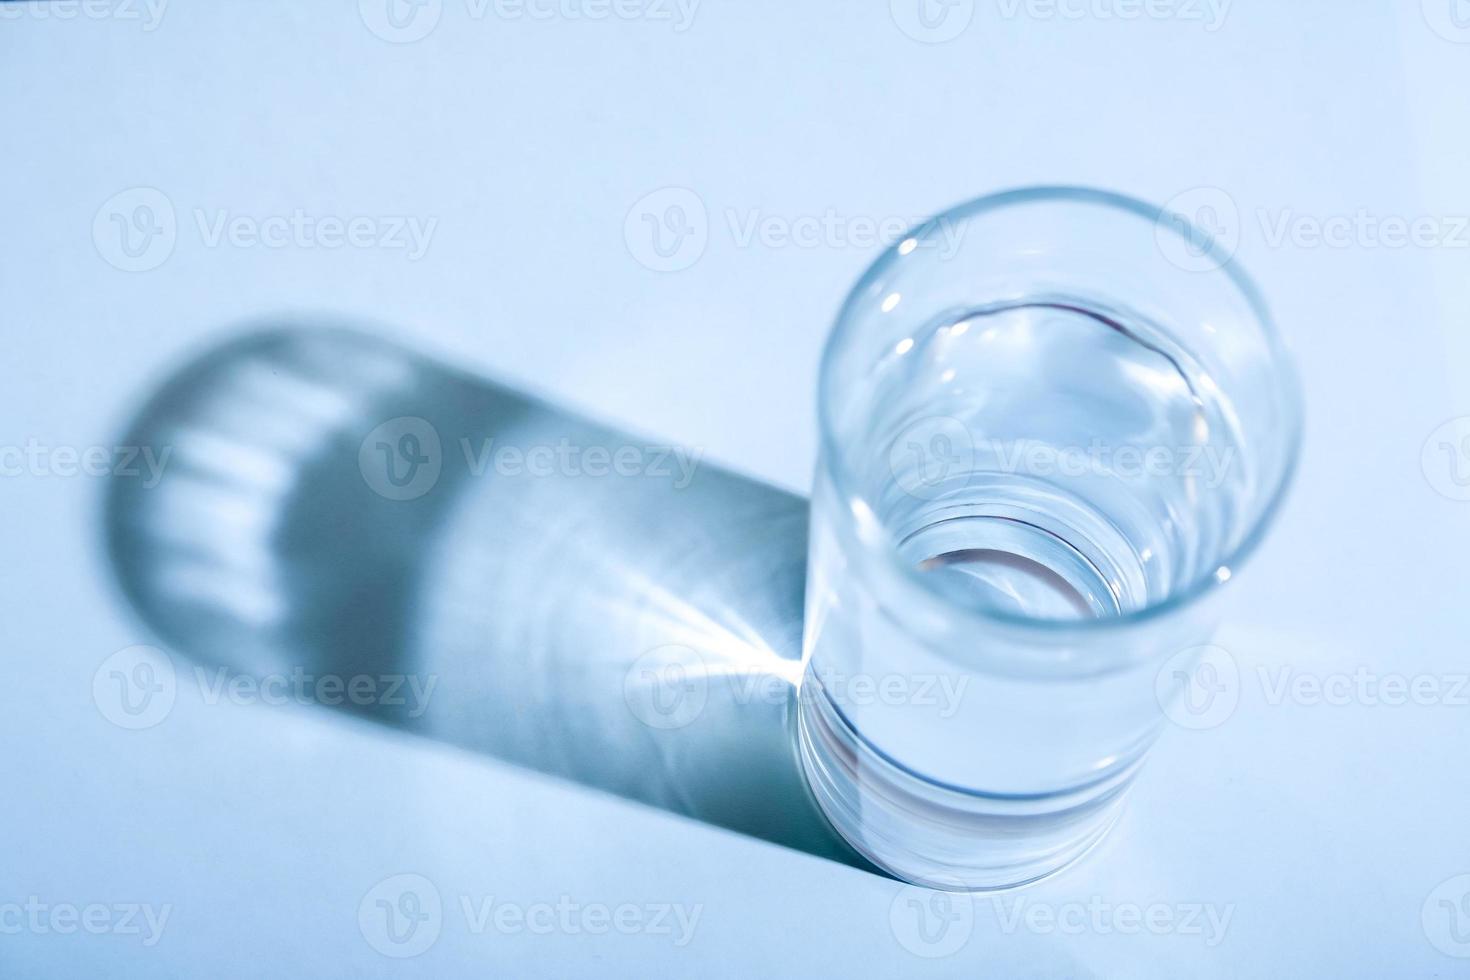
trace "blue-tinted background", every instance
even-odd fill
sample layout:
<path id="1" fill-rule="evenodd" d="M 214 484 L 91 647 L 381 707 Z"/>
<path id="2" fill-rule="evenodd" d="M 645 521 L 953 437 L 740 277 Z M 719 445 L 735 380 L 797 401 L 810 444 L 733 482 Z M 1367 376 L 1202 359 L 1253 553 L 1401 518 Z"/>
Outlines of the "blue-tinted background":
<path id="1" fill-rule="evenodd" d="M 0 905 L 169 907 L 161 933 L 59 933 L 0 916 L 0 971 L 8 976 L 1123 975 L 1461 975 L 1470 931 L 1470 782 L 1464 762 L 1470 707 L 1447 692 L 1466 669 L 1467 456 L 1445 422 L 1470 414 L 1470 193 L 1466 193 L 1470 13 L 1459 0 L 1010 3 L 824 2 L 500 4 L 460 0 L 125 4 L 9 3 L 0 8 L 0 336 L 0 443 L 109 447 L 132 409 L 179 359 L 250 318 L 287 309 L 370 317 L 416 348 L 540 390 L 609 422 L 703 448 L 707 458 L 804 492 L 815 455 L 814 380 L 819 348 L 840 297 L 875 253 L 866 225 L 918 217 L 976 195 L 1024 183 L 1093 183 L 1159 202 L 1228 199 L 1215 227 L 1261 284 L 1299 357 L 1307 396 L 1308 447 L 1290 507 L 1268 546 L 1240 577 L 1232 619 L 1219 639 L 1241 665 L 1240 704 L 1226 724 L 1164 736 L 1115 834 L 1083 864 L 1032 890 L 951 910 L 951 949 L 924 938 L 897 883 L 318 710 L 210 703 L 189 683 L 164 723 L 136 733 L 111 725 L 92 698 L 93 672 L 114 651 L 153 640 L 118 600 L 98 548 L 100 480 L 29 468 L 0 480 L 0 632 L 10 673 L 0 695 L 6 798 L 0 813 Z M 467 928 L 458 900 L 554 904 L 564 896 L 579 904 L 699 907 L 692 936 Z M 417 958 L 385 959 L 358 928 L 359 905 L 376 883 L 401 872 L 425 875 L 446 899 L 441 935 Z M 1359 669 L 1439 682 L 1436 704 L 1274 702 L 1266 676 L 1330 677 Z M 330 247 L 305 232 L 261 243 L 248 230 L 295 212 L 362 224 L 360 243 Z M 1394 248 L 1367 228 L 1428 217 L 1426 241 Z M 1175 916 L 1162 935 L 1125 925 L 1132 906 Z M 691 222 L 650 237 L 672 201 Z"/>

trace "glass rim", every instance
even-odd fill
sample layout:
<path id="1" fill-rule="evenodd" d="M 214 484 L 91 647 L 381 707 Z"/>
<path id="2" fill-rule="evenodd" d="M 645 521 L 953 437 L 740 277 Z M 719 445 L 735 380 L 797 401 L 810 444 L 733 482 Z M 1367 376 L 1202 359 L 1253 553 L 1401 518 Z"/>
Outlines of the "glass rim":
<path id="1" fill-rule="evenodd" d="M 1124 630 L 1152 622 L 1196 604 L 1228 581 L 1219 577 L 1219 569 L 1235 572 L 1256 552 L 1279 515 L 1297 471 L 1303 436 L 1303 405 L 1297 368 L 1257 285 L 1212 235 L 1175 212 L 1116 192 L 1083 186 L 1040 185 L 1006 190 L 975 198 L 937 213 L 884 249 L 847 292 L 823 347 L 818 377 L 818 418 L 821 462 L 843 502 L 856 498 L 872 510 L 872 501 L 851 488 L 856 483 L 840 455 L 832 414 L 835 363 L 839 351 L 851 338 L 854 308 L 902 256 L 902 241 L 924 238 L 945 222 L 970 221 L 987 213 L 1023 204 L 1051 203 L 1096 205 L 1151 222 L 1155 228 L 1169 226 L 1175 234 L 1209 243 L 1206 253 L 1216 266 L 1205 274 L 1223 273 L 1244 299 L 1269 347 L 1289 417 L 1285 464 L 1265 503 L 1237 545 L 1216 563 L 1216 568 L 1166 596 L 1120 615 L 1076 620 L 1043 618 L 960 603 L 936 589 L 914 566 L 898 560 L 901 577 L 941 605 L 979 623 L 1053 633 L 1095 633 Z M 878 520 L 883 548 L 898 557 L 897 541 L 885 523 Z"/>

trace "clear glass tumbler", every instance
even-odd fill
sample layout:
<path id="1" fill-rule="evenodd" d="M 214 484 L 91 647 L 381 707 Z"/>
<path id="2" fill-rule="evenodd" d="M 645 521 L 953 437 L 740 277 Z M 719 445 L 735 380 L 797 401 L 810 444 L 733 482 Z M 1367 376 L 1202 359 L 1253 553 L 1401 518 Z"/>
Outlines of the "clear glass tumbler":
<path id="1" fill-rule="evenodd" d="M 819 394 L 822 446 L 813 499 L 799 732 L 802 761 L 814 796 L 839 832 L 869 859 L 905 880 L 944 888 L 983 889 L 1016 886 L 1054 872 L 1085 852 L 1111 828 L 1132 779 L 1218 619 L 1219 588 L 1261 540 L 1282 500 L 1298 454 L 1301 416 L 1294 371 L 1256 290 L 1211 237 L 1177 215 L 1112 193 L 1042 187 L 984 198 L 937 216 L 879 258 L 847 297 L 825 351 Z"/>

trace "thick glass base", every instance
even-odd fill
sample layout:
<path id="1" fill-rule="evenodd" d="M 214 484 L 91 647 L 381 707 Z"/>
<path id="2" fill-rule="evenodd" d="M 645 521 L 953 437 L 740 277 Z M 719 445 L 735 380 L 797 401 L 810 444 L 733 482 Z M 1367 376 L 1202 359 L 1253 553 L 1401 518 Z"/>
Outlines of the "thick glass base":
<path id="1" fill-rule="evenodd" d="M 1104 837 L 1119 817 L 1124 797 L 1141 759 L 1086 785 L 1054 794 L 1019 796 L 988 795 L 926 780 L 897 764 L 858 736 L 809 673 L 800 694 L 798 717 L 800 754 L 807 781 L 817 802 L 836 829 L 862 856 L 905 882 L 952 891 L 998 890 L 1031 883 L 1058 871 L 1080 858 Z"/>

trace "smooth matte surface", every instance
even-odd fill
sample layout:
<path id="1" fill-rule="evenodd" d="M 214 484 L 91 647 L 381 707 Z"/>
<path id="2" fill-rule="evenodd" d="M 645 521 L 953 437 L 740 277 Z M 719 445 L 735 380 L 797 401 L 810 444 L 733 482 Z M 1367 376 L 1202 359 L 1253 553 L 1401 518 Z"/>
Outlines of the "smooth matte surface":
<path id="1" fill-rule="evenodd" d="M 0 479 L 0 631 L 11 673 L 0 697 L 4 785 L 0 903 L 171 905 L 161 938 L 0 928 L 0 969 L 6 976 L 975 975 L 1014 976 L 1461 975 L 1470 963 L 1437 950 L 1439 900 L 1470 867 L 1469 707 L 1450 690 L 1465 671 L 1467 514 L 1452 472 L 1423 466 L 1420 452 L 1441 422 L 1470 413 L 1470 249 L 1275 241 L 1282 221 L 1467 215 L 1469 47 L 1435 3 L 1357 4 L 1236 0 L 1222 23 L 1026 14 L 1037 8 L 980 0 L 965 31 L 941 45 L 910 39 L 884 4 L 702 2 L 684 31 L 672 20 L 513 19 L 443 0 L 436 29 L 416 43 L 392 44 L 368 31 L 358 4 L 170 4 L 150 32 L 148 14 L 60 19 L 7 3 L 1 38 L 0 325 L 5 355 L 0 444 L 108 445 L 165 368 L 253 316 L 300 308 L 375 318 L 411 345 L 535 388 L 611 423 L 706 448 L 706 457 L 803 491 L 815 456 L 814 380 L 820 344 L 842 295 L 872 256 L 851 218 L 918 217 L 1001 187 L 1039 183 L 1097 184 L 1161 202 L 1204 185 L 1227 191 L 1243 258 L 1300 356 L 1307 398 L 1309 448 L 1279 533 L 1242 575 L 1222 646 L 1238 668 L 1237 704 L 1216 727 L 1165 734 L 1114 835 L 1065 876 L 998 900 L 933 908 L 928 933 L 898 884 L 318 710 L 208 702 L 182 660 L 176 704 L 160 725 L 135 733 L 110 724 L 92 701 L 93 674 L 113 651 L 151 640 L 109 583 L 98 541 L 99 479 L 58 476 L 59 465 Z M 293 214 L 437 219 L 426 250 L 209 244 L 221 220 Z M 473 932 L 459 897 L 478 903 L 700 906 L 692 938 L 565 929 Z M 438 940 L 412 960 L 381 957 L 358 929 L 358 908 L 379 881 L 406 872 L 430 878 L 445 902 Z M 108 263 L 92 232 L 106 201 L 136 186 L 162 191 L 177 215 L 175 248 L 157 269 L 128 273 Z M 644 195 L 669 187 L 692 190 L 708 216 L 703 254 L 675 272 L 627 218 Z M 1435 682 L 1441 704 L 1322 703 L 1280 692 L 1281 678 L 1351 676 L 1356 670 Z M 1127 922 L 1156 904 L 1172 918 L 1161 936 Z M 816 247 L 780 240 L 803 216 L 816 220 Z"/>

